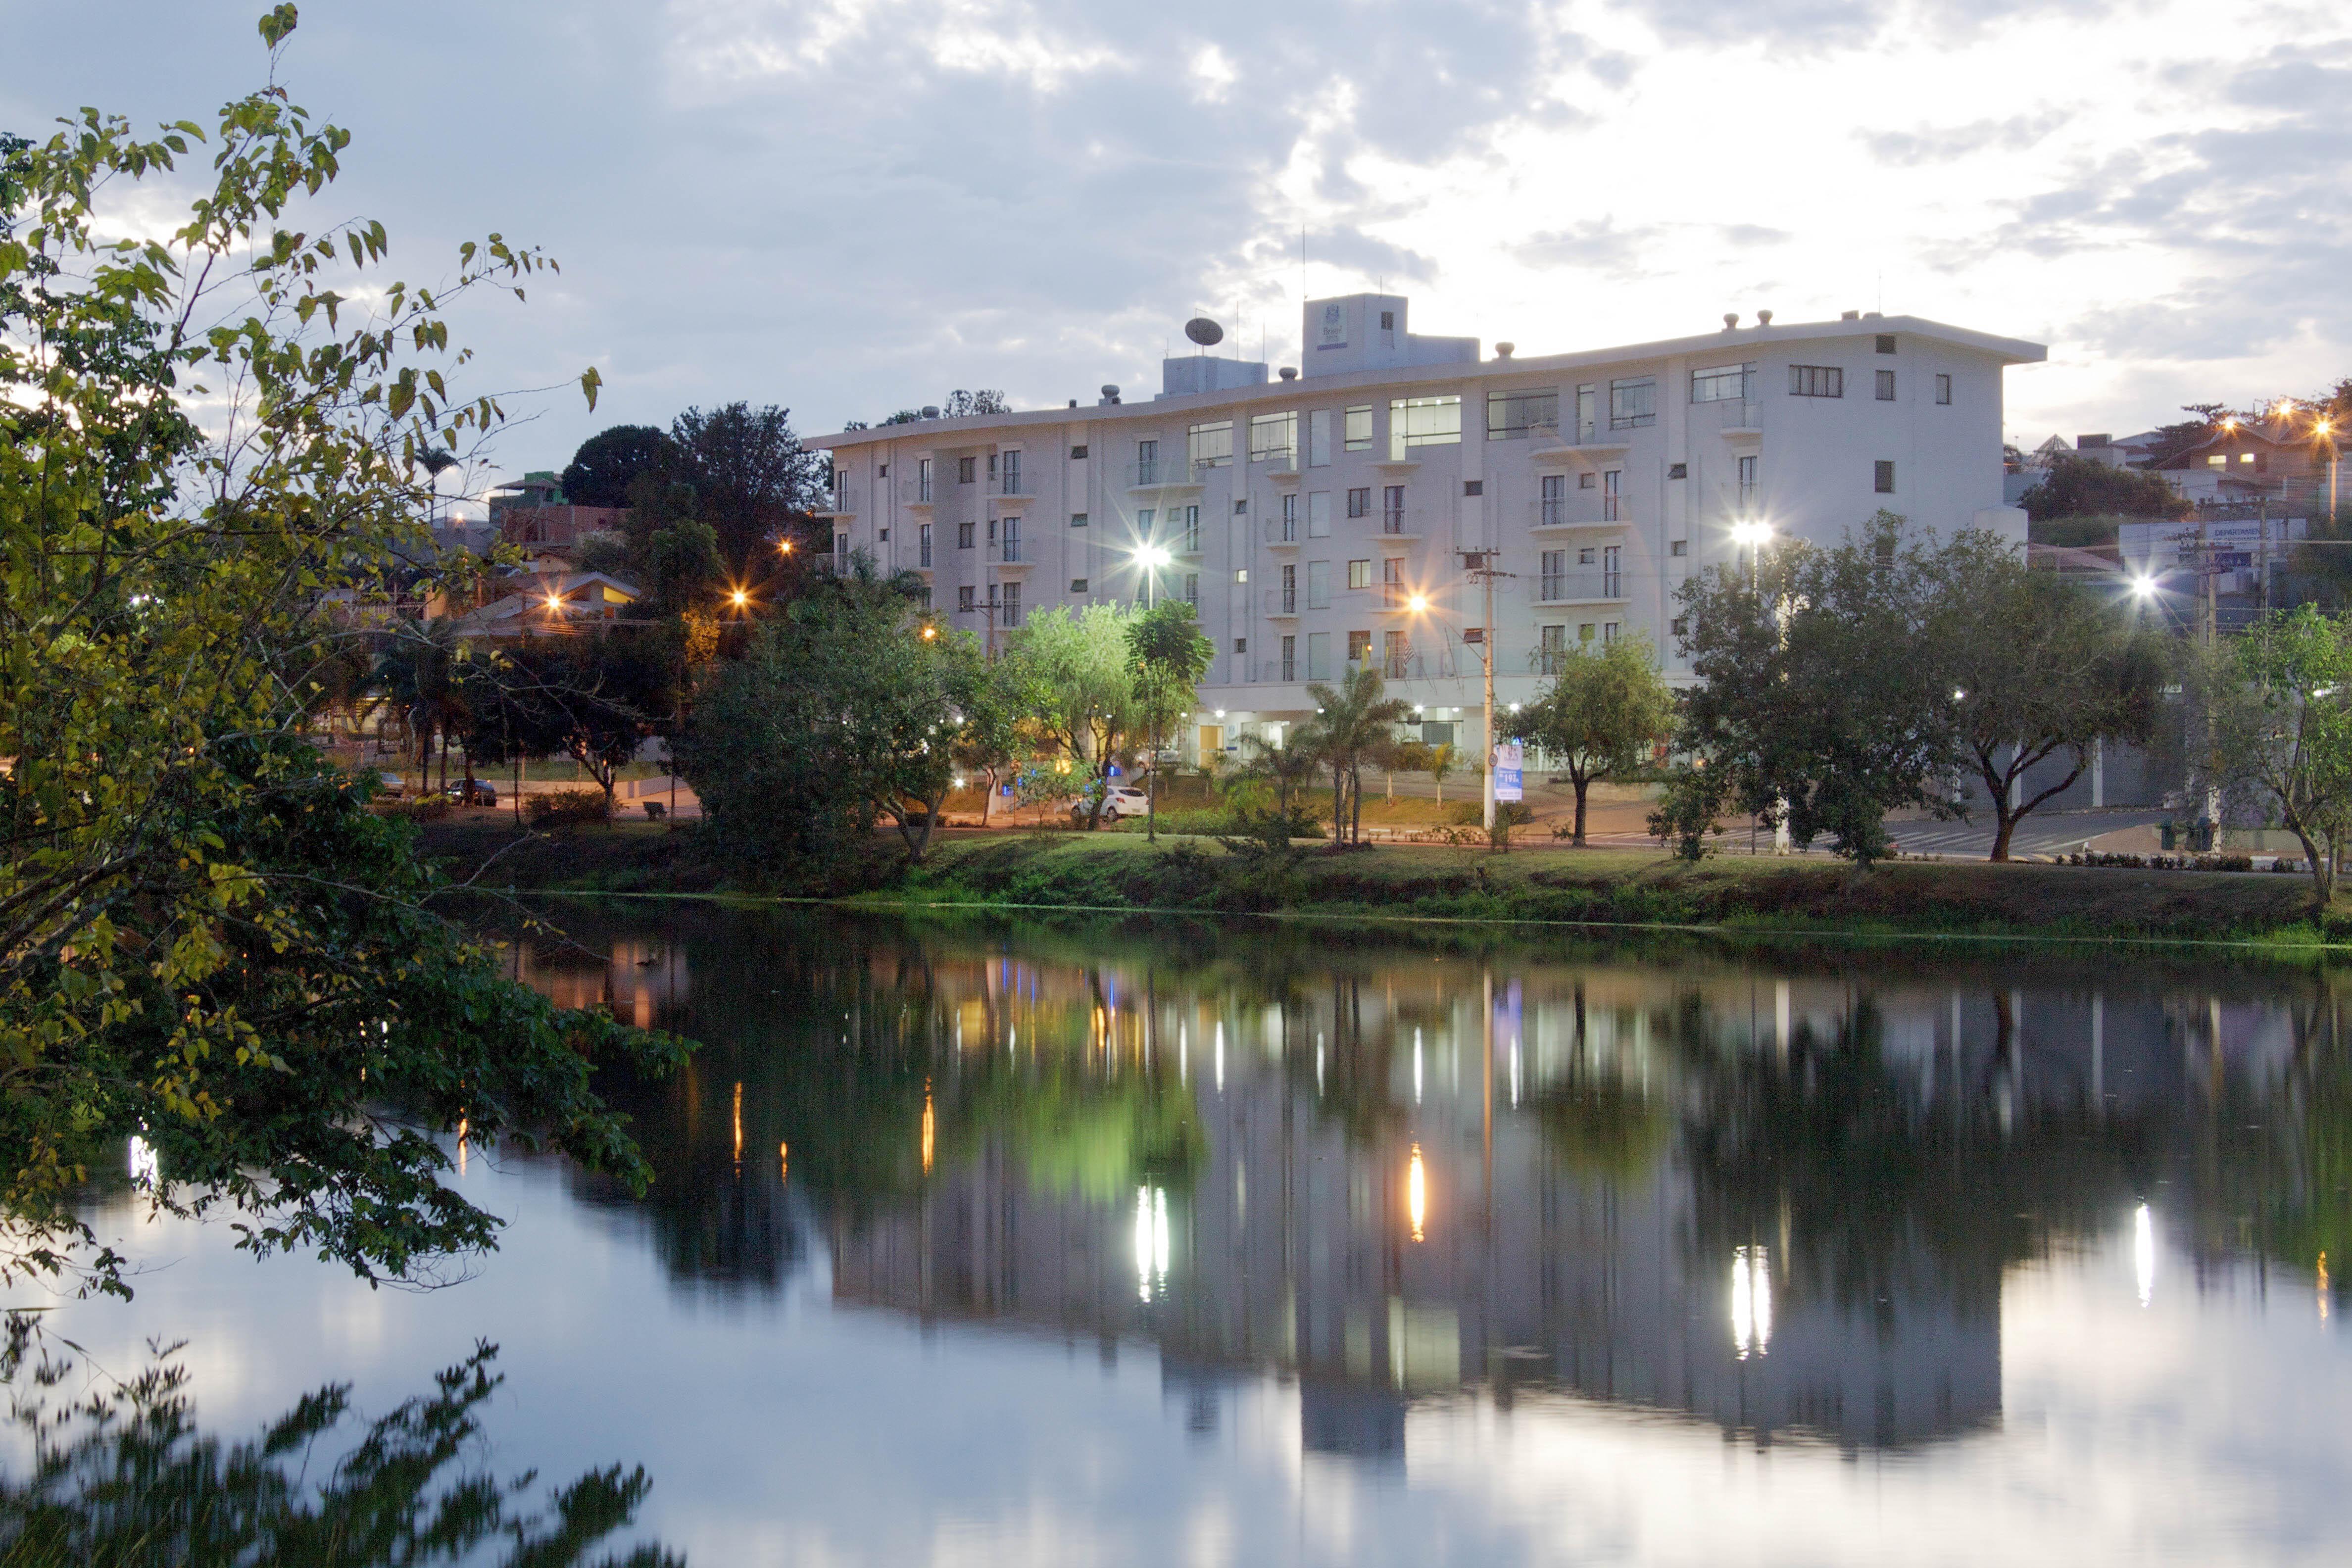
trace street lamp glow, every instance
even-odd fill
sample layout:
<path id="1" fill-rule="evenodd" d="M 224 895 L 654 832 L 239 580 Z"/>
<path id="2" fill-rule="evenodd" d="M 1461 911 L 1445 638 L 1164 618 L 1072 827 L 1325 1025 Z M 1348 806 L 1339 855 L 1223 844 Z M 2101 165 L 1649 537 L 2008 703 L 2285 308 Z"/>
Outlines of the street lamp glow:
<path id="1" fill-rule="evenodd" d="M 2137 575 L 2133 578 L 2131 584 L 2131 592 L 2138 598 L 2146 599 L 2153 596 L 2156 591 L 2156 585 L 2153 577 L 2148 575 Z"/>
<path id="2" fill-rule="evenodd" d="M 779 545 L 780 552 L 787 556 L 792 553 L 793 546 L 793 542 L 788 538 L 780 542 Z"/>
<path id="3" fill-rule="evenodd" d="M 744 608 L 749 603 L 749 594 L 740 588 L 732 591 L 730 596 L 732 605 L 738 609 Z"/>
<path id="4" fill-rule="evenodd" d="M 1734 543 L 1746 547 L 1759 546 L 1772 538 L 1773 529 L 1769 523 L 1759 521 L 1743 521 L 1732 524 L 1730 531 Z"/>
<path id="5" fill-rule="evenodd" d="M 1133 554 L 1138 564 L 1155 569 L 1168 565 L 1173 558 L 1165 547 L 1153 543 L 1147 543 L 1138 548 Z"/>
<path id="6" fill-rule="evenodd" d="M 1426 595 L 1415 593 L 1409 597 L 1408 607 L 1412 613 L 1421 613 L 1426 611 L 1429 602 Z"/>

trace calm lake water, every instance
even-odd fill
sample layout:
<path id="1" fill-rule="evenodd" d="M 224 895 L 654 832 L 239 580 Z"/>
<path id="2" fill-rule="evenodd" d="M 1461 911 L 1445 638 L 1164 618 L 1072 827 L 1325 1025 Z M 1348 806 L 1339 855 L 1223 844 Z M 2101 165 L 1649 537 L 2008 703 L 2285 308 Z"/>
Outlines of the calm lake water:
<path id="1" fill-rule="evenodd" d="M 119 1191 L 94 1217 L 148 1268 L 135 1302 L 73 1305 L 56 1324 L 110 1367 L 135 1364 L 150 1334 L 183 1338 L 205 1426 L 249 1433 L 326 1380 L 351 1380 L 363 1409 L 389 1409 L 486 1336 L 502 1346 L 488 1461 L 557 1478 L 618 1460 L 653 1477 L 638 1531 L 701 1563 L 2330 1563 L 2352 1558 L 2352 1054 L 2326 978 L 2195 952 L 2021 955 L 1933 946 L 1783 948 L 1455 942 L 1277 925 L 910 926 L 840 915 L 646 906 L 556 910 L 575 941 L 515 942 L 515 968 L 541 989 L 705 1041 L 683 1077 L 650 1089 L 620 1085 L 660 1177 L 642 1202 L 555 1161 L 467 1159 L 464 1190 L 511 1221 L 503 1250 L 446 1289 L 370 1292 L 331 1265 L 234 1255 L 225 1230 L 150 1221 Z"/>

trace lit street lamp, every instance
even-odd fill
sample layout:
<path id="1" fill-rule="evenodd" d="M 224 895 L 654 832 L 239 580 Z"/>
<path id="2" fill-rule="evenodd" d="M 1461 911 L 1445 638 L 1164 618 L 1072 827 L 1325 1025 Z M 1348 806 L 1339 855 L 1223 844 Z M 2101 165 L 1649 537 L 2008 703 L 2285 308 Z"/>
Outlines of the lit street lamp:
<path id="1" fill-rule="evenodd" d="M 1168 549 L 1155 542 L 1145 542 L 1134 551 L 1133 559 L 1145 574 L 1147 592 L 1146 609 L 1152 607 L 1155 595 L 1157 572 L 1171 563 L 1173 557 Z"/>
<path id="2" fill-rule="evenodd" d="M 1744 520 L 1732 524 L 1730 533 L 1735 545 L 1748 548 L 1751 560 L 1751 594 L 1758 588 L 1759 550 L 1772 538 L 1774 531 L 1769 523 L 1759 520 Z"/>

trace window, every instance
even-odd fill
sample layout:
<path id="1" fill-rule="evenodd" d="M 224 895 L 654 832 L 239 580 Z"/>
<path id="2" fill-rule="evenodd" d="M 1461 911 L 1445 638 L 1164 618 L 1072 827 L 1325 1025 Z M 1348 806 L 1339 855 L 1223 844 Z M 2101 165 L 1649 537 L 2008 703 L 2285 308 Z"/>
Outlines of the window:
<path id="1" fill-rule="evenodd" d="M 968 584 L 958 587 L 958 607 L 960 612 L 971 612 L 976 606 L 976 594 L 973 586 Z"/>
<path id="2" fill-rule="evenodd" d="M 1671 634 L 1677 637 L 1687 637 L 1689 630 L 1689 616 L 1685 616 L 1675 617 L 1670 624 Z"/>
<path id="3" fill-rule="evenodd" d="M 1370 405 L 1345 408 L 1343 416 L 1344 450 L 1351 452 L 1372 450 L 1374 438 L 1373 419 L 1374 409 Z"/>
<path id="4" fill-rule="evenodd" d="M 1874 464 L 1874 489 L 1876 493 L 1892 494 L 1895 492 L 1895 464 L 1887 460 L 1879 460 Z"/>
<path id="5" fill-rule="evenodd" d="M 1590 441 L 1594 435 L 1597 415 L 1597 386 L 1591 383 L 1578 386 L 1576 396 L 1576 440 L 1580 442 Z"/>
<path id="6" fill-rule="evenodd" d="M 1285 468 L 1296 467 L 1297 430 L 1297 417 L 1296 411 L 1252 416 L 1249 426 L 1250 462 L 1276 462 Z"/>
<path id="7" fill-rule="evenodd" d="M 1248 504 L 1246 499 L 1237 499 L 1234 505 L 1234 515 L 1238 516 L 1246 515 L 1248 509 Z"/>
<path id="8" fill-rule="evenodd" d="M 1003 454 L 1002 463 L 1002 493 L 1007 495 L 1019 495 L 1024 493 L 1021 481 L 1022 472 L 1022 453 L 1016 449 Z"/>
<path id="9" fill-rule="evenodd" d="M 877 479 L 886 479 L 889 477 L 889 465 L 886 462 L 879 465 L 877 470 Z"/>
<path id="10" fill-rule="evenodd" d="M 1875 353 L 1884 355 L 1892 355 L 1897 352 L 1896 338 L 1895 334 L 1875 334 Z"/>
<path id="11" fill-rule="evenodd" d="M 1086 459 L 1088 456 L 1088 447 L 1083 443 L 1070 447 L 1069 455 L 1071 460 L 1077 460 Z"/>
<path id="12" fill-rule="evenodd" d="M 2207 458 L 2206 462 L 2209 467 L 2217 468 L 2225 468 L 2229 459 L 2226 455 L 2211 455 Z"/>
<path id="13" fill-rule="evenodd" d="M 975 482 L 977 459 L 973 457 L 968 456 L 958 458 L 958 483 L 967 484 Z"/>
<path id="14" fill-rule="evenodd" d="M 1297 495 L 1294 492 L 1279 496 L 1281 530 L 1280 538 L 1282 542 L 1296 542 L 1297 539 Z"/>
<path id="15" fill-rule="evenodd" d="M 1380 314 L 1380 326 L 1381 331 L 1385 332 L 1393 331 L 1395 323 L 1393 310 L 1381 310 Z"/>
<path id="16" fill-rule="evenodd" d="M 1601 596 L 1612 599 L 1622 597 L 1622 576 L 1621 570 L 1622 546 L 1610 545 L 1602 548 L 1602 568 Z"/>
<path id="17" fill-rule="evenodd" d="M 1939 373 L 1935 377 L 1935 401 L 1937 405 L 1948 405 L 1952 403 L 1952 377 L 1950 374 Z"/>
<path id="18" fill-rule="evenodd" d="M 1580 548 L 1578 553 L 1578 565 L 1591 565 L 1596 563 L 1596 547 Z"/>
<path id="19" fill-rule="evenodd" d="M 1307 531 L 1310 538 L 1329 537 L 1331 526 L 1330 494 L 1327 491 L 1307 493 Z"/>
<path id="20" fill-rule="evenodd" d="M 1181 481 L 1186 477 L 1172 462 L 1163 469 L 1160 458 L 1158 439 L 1138 439 L 1135 482 L 1141 485 Z"/>
<path id="21" fill-rule="evenodd" d="M 878 530 L 877 536 L 878 542 L 887 542 L 890 537 L 890 530 L 886 527 Z"/>
<path id="22" fill-rule="evenodd" d="M 1837 367 L 1790 365 L 1790 392 L 1792 396 L 1843 398 L 1843 368 Z"/>
<path id="23" fill-rule="evenodd" d="M 1384 533 L 1397 534 L 1404 532 L 1404 507 L 1405 487 L 1402 485 L 1391 485 L 1383 488 L 1382 530 Z"/>
<path id="24" fill-rule="evenodd" d="M 1192 464 L 1198 468 L 1230 465 L 1234 455 L 1234 436 L 1232 421 L 1225 420 L 1191 426 L 1188 437 L 1188 452 Z"/>
<path id="25" fill-rule="evenodd" d="M 1352 519 L 1369 516 L 1370 487 L 1350 488 L 1347 492 L 1347 516 Z"/>
<path id="26" fill-rule="evenodd" d="M 1371 636 L 1370 630 L 1352 630 L 1347 633 L 1347 661 L 1352 666 L 1367 661 L 1370 658 Z"/>
<path id="27" fill-rule="evenodd" d="M 1597 475 L 1590 470 L 1578 473 L 1578 489 L 1591 489 L 1597 487 Z"/>
<path id="28" fill-rule="evenodd" d="M 1669 480 L 1687 479 L 1688 468 L 1687 462 L 1676 462 L 1669 465 L 1666 476 Z"/>
<path id="29" fill-rule="evenodd" d="M 1483 480 L 1465 480 L 1463 484 L 1463 493 L 1465 497 L 1477 497 L 1483 495 Z"/>
<path id="30" fill-rule="evenodd" d="M 1201 549 L 1198 505 L 1169 509 L 1169 519 L 1171 524 L 1181 530 L 1181 543 L 1176 547 L 1185 553 L 1199 553 Z"/>
<path id="31" fill-rule="evenodd" d="M 1561 672 L 1562 663 L 1568 656 L 1565 625 L 1543 625 L 1539 628 L 1540 673 L 1547 675 L 1556 675 Z"/>
<path id="32" fill-rule="evenodd" d="M 1247 637 L 1235 637 L 1233 644 L 1233 653 L 1237 654 L 1245 654 L 1247 650 Z"/>
<path id="33" fill-rule="evenodd" d="M 1307 608 L 1311 609 L 1328 609 L 1330 602 L 1330 576 L 1328 561 L 1314 561 L 1307 563 Z"/>
<path id="34" fill-rule="evenodd" d="M 1754 363 L 1704 368 L 1691 372 L 1690 402 L 1695 405 L 1750 399 L 1753 395 Z"/>
<path id="35" fill-rule="evenodd" d="M 1621 623 L 1614 621 L 1601 624 L 1601 639 L 1605 645 L 1616 641 L 1621 630 Z"/>
<path id="36" fill-rule="evenodd" d="M 1018 563 L 1021 559 L 1020 526 L 1021 521 L 1018 516 L 1009 516 L 1003 520 L 1002 543 L 1003 547 L 1001 559 L 1006 563 Z"/>
<path id="37" fill-rule="evenodd" d="M 1597 628 L 1593 623 L 1584 623 L 1578 626 L 1578 637 L 1580 642 L 1591 642 L 1594 637 Z"/>
<path id="38" fill-rule="evenodd" d="M 933 525 L 929 523 L 920 524 L 919 537 L 919 566 L 923 568 L 933 567 Z"/>
<path id="39" fill-rule="evenodd" d="M 987 522 L 987 534 L 988 543 L 992 547 L 998 541 L 998 520 L 992 518 Z"/>
<path id="40" fill-rule="evenodd" d="M 1088 514 L 1082 512 L 1071 514 L 1069 527 L 1076 529 L 1081 529 L 1088 526 Z"/>
<path id="41" fill-rule="evenodd" d="M 1536 428 L 1556 428 L 1559 416 L 1559 392 L 1554 388 L 1490 392 L 1487 396 L 1486 428 L 1489 440 L 1524 437 Z"/>
<path id="42" fill-rule="evenodd" d="M 1249 579 L 1248 570 L 1244 569 L 1235 571 L 1234 581 L 1238 584 L 1245 585 Z"/>
<path id="43" fill-rule="evenodd" d="M 1367 559 L 1358 559 L 1348 562 L 1347 584 L 1349 590 L 1365 590 L 1370 587 L 1370 561 Z"/>
<path id="44" fill-rule="evenodd" d="M 1293 635 L 1285 635 L 1280 640 L 1280 679 L 1285 681 L 1297 680 L 1297 637 Z"/>
<path id="45" fill-rule="evenodd" d="M 1085 578 L 1075 578 L 1070 580 L 1069 593 L 1075 595 L 1082 595 L 1088 593 L 1088 580 Z"/>
<path id="46" fill-rule="evenodd" d="M 998 601 L 1001 624 L 1008 628 L 1022 625 L 1022 605 L 1021 584 L 1017 583 L 1006 583 L 1000 585 L 998 592 Z"/>
<path id="47" fill-rule="evenodd" d="M 1390 402 L 1391 460 L 1402 461 L 1412 450 L 1426 446 L 1459 444 L 1461 434 L 1461 410 L 1459 395 L 1444 395 L 1431 397 L 1394 399 Z"/>
<path id="48" fill-rule="evenodd" d="M 1146 539 L 1151 538 L 1154 529 L 1156 512 L 1155 509 L 1144 508 L 1138 510 L 1136 516 L 1136 527 L 1139 533 Z"/>
<path id="49" fill-rule="evenodd" d="M 1332 418 L 1330 409 L 1310 411 L 1308 417 L 1307 463 L 1309 467 L 1326 467 L 1331 464 L 1331 446 Z"/>
<path id="50" fill-rule="evenodd" d="M 932 458 L 925 458 L 918 460 L 918 501 L 927 503 L 932 501 Z"/>
<path id="51" fill-rule="evenodd" d="M 1199 573 L 1188 573 L 1183 575 L 1181 596 L 1185 603 L 1197 608 L 1199 598 Z"/>
<path id="52" fill-rule="evenodd" d="M 1538 526 L 1559 526 L 1566 521 L 1564 508 L 1565 495 L 1565 475 L 1547 474 L 1540 477 L 1540 498 L 1538 521 Z"/>
<path id="53" fill-rule="evenodd" d="M 933 589 L 927 584 L 920 588 L 919 593 L 920 607 L 927 611 L 933 607 Z"/>
<path id="54" fill-rule="evenodd" d="M 1328 632 L 1307 633 L 1307 679 L 1310 680 L 1328 680 L 1330 676 L 1329 645 L 1330 637 Z"/>
<path id="55" fill-rule="evenodd" d="M 1602 490 L 1603 520 L 1610 521 L 1621 521 L 1622 498 L 1621 494 L 1622 470 L 1610 469 L 1602 473 Z"/>
<path id="56" fill-rule="evenodd" d="M 972 549 L 975 543 L 976 523 L 969 520 L 958 524 L 958 548 L 962 549 Z"/>
<path id="57" fill-rule="evenodd" d="M 1610 427 L 1614 430 L 1649 426 L 1655 423 L 1656 386 L 1654 376 L 1613 380 L 1610 384 Z"/>
<path id="58" fill-rule="evenodd" d="M 1385 677 L 1391 679 L 1406 679 L 1411 668 L 1410 645 L 1404 631 L 1392 629 L 1382 632 L 1382 655 Z"/>
<path id="59" fill-rule="evenodd" d="M 1539 598 L 1546 601 L 1557 600 L 1565 597 L 1566 553 L 1562 549 L 1541 552 L 1540 563 L 1541 568 Z"/>
<path id="60" fill-rule="evenodd" d="M 992 479 L 997 476 L 999 469 L 998 455 L 992 452 L 988 457 L 988 476 Z"/>
<path id="61" fill-rule="evenodd" d="M 1752 511 L 1756 498 L 1758 458 L 1754 455 L 1745 455 L 1738 458 L 1737 475 L 1739 510 L 1744 513 Z"/>
<path id="62" fill-rule="evenodd" d="M 1891 370 L 1882 369 L 1874 372 L 1875 397 L 1877 401 L 1896 401 L 1895 373 Z"/>
<path id="63" fill-rule="evenodd" d="M 1673 557 L 1685 557 L 1687 553 L 1687 540 L 1675 540 L 1669 542 L 1669 554 Z"/>

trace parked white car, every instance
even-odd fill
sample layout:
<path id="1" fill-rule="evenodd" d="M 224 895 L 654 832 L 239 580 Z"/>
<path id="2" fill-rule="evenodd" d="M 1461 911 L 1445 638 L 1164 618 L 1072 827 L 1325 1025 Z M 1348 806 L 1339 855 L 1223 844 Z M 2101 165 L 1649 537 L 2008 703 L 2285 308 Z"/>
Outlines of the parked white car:
<path id="1" fill-rule="evenodd" d="M 1103 805 L 1101 819 L 1106 824 L 1118 821 L 1122 816 L 1132 816 L 1145 815 L 1149 807 L 1149 798 L 1143 790 L 1130 786 L 1116 785 L 1110 787 Z M 1089 816 L 1089 803 L 1082 801 L 1074 803 L 1071 813 L 1074 823 L 1083 826 Z"/>

